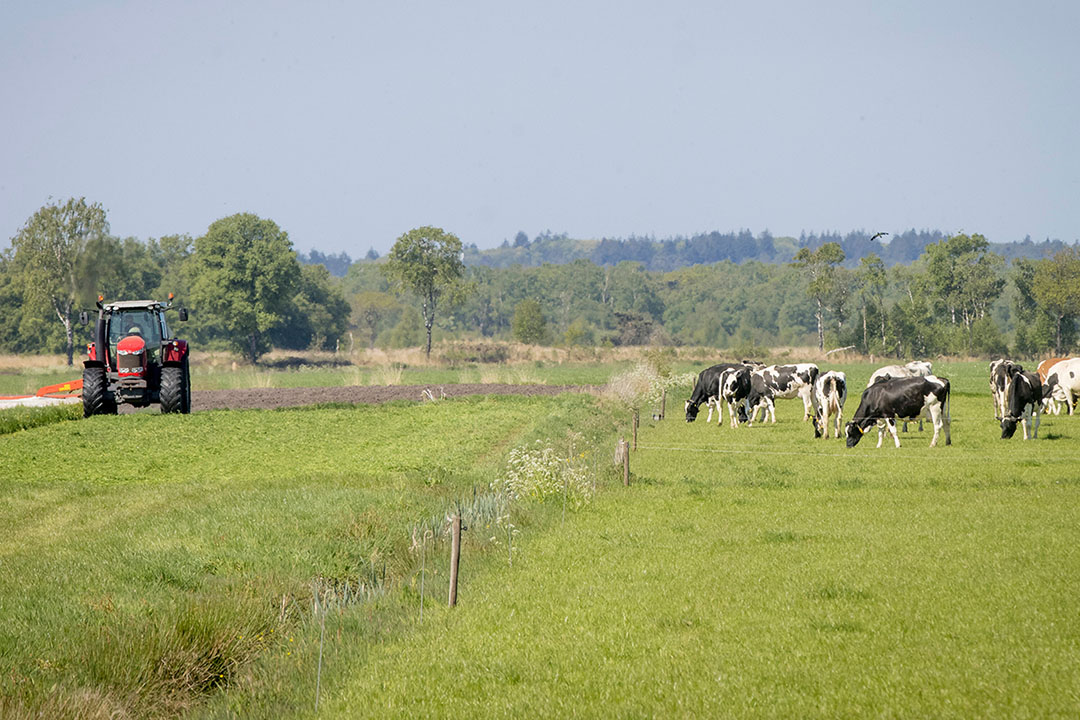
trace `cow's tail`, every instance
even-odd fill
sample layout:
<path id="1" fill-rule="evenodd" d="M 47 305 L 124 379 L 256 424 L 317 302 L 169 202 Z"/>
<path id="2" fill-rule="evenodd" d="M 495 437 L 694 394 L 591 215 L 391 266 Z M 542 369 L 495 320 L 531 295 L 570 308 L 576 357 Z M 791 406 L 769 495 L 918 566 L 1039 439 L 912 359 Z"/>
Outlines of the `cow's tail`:
<path id="1" fill-rule="evenodd" d="M 948 379 L 943 379 L 944 384 L 943 417 L 943 421 L 946 438 L 946 445 L 951 445 L 951 417 L 950 402 L 951 391 L 950 384 Z"/>

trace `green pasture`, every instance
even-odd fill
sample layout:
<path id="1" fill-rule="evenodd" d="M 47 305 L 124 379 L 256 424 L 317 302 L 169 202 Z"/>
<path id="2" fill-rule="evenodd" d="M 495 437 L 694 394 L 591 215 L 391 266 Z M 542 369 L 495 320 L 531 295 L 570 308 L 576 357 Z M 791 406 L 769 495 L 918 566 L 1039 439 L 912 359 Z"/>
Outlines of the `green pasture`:
<path id="1" fill-rule="evenodd" d="M 852 451 L 840 439 L 815 440 L 797 399 L 777 402 L 778 424 L 736 428 L 683 422 L 680 392 L 669 394 L 668 419 L 654 422 L 644 407 L 630 488 L 623 488 L 609 459 L 617 433 L 629 437 L 629 415 L 588 397 L 494 398 L 282 411 L 208 412 L 179 417 L 136 414 L 42 425 L 0 437 L 0 717 L 166 716 L 231 717 L 928 717 L 1076 717 L 1080 707 L 1080 417 L 1044 418 L 1036 441 L 1003 440 L 991 413 L 984 362 L 935 362 L 935 372 L 952 381 L 952 446 L 929 449 L 930 430 L 911 426 L 899 451 L 870 434 Z M 580 447 L 601 491 L 585 508 L 563 512 L 559 501 L 513 507 L 510 524 L 478 520 L 467 528 L 458 608 L 445 608 L 447 544 L 441 538 L 416 550 L 409 529 L 469 500 L 501 472 L 509 449 L 539 439 L 555 448 Z M 340 589 L 345 580 L 385 590 L 316 615 L 311 601 L 315 582 Z M 846 371 L 851 389 L 844 419 L 850 418 L 873 365 L 822 365 Z"/>
<path id="2" fill-rule="evenodd" d="M 527 536 L 514 567 L 490 568 L 456 611 L 441 611 L 409 638 L 375 648 L 362 671 L 331 692 L 330 716 L 637 717 L 1076 717 L 1080 703 L 1080 419 L 1056 416 L 1043 422 L 1039 441 L 1000 440 L 978 363 L 941 366 L 953 377 L 953 446 L 928 449 L 930 433 L 912 427 L 899 450 L 865 441 L 851 451 L 839 440 L 814 440 L 796 401 L 780 401 L 776 426 L 732 428 L 670 420 L 642 423 L 639 450 L 632 454 L 633 486 L 606 493 L 588 508 L 543 534 Z M 870 367 L 848 367 L 849 379 L 865 383 Z M 847 406 L 849 417 L 858 401 L 857 388 Z"/>
<path id="3" fill-rule="evenodd" d="M 0 716 L 91 717 L 177 715 L 213 697 L 228 707 L 255 697 L 266 716 L 278 715 L 312 695 L 307 661 L 294 665 L 310 642 L 312 582 L 319 579 L 335 586 L 398 587 L 418 560 L 410 550 L 410 528 L 486 491 L 510 447 L 577 427 L 594 427 L 594 400 L 584 395 L 555 398 L 490 397 L 428 403 L 280 411 L 206 412 L 187 416 L 125 415 L 61 423 L 0 435 Z M 395 627 L 399 607 L 419 598 L 415 592 L 385 598 L 386 611 L 348 639 L 357 646 Z M 445 593 L 445 573 L 432 557 L 429 594 Z"/>

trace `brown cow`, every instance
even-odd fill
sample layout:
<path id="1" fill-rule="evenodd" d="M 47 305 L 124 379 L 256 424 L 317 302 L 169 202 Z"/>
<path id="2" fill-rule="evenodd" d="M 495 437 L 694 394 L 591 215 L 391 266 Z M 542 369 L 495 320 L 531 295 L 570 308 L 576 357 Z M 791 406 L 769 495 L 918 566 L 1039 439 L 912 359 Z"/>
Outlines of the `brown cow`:
<path id="1" fill-rule="evenodd" d="M 1062 357 L 1057 357 L 1044 360 L 1038 364 L 1037 371 L 1041 381 L 1045 384 L 1050 370 L 1055 364 L 1070 358 Z M 1048 414 L 1054 414 L 1056 415 L 1060 413 L 1060 407 L 1055 399 L 1051 397 L 1047 397 L 1044 401 L 1044 412 Z"/>

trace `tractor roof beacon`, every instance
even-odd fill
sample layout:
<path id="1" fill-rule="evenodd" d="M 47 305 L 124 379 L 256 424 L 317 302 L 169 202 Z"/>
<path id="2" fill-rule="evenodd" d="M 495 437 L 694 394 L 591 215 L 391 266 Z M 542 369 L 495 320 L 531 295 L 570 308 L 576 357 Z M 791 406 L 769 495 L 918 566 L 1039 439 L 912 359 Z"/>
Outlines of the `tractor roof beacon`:
<path id="1" fill-rule="evenodd" d="M 166 320 L 166 312 L 173 309 L 173 296 L 170 292 L 169 301 L 135 300 L 106 303 L 100 294 L 97 303 L 98 313 L 93 340 L 88 346 L 83 375 L 83 404 L 85 417 L 101 414 L 116 414 L 119 405 L 128 404 L 138 408 L 158 403 L 162 413 L 189 413 L 191 408 L 188 341 L 174 337 Z M 186 321 L 189 315 L 185 308 L 178 307 L 179 321 Z M 83 325 L 89 325 L 89 312 L 82 311 L 79 318 Z"/>

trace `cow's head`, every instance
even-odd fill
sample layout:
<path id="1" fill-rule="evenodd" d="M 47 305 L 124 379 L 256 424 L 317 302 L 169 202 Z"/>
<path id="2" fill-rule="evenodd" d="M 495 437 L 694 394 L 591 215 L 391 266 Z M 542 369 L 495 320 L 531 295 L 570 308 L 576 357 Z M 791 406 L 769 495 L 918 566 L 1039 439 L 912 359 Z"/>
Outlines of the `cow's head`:
<path id="1" fill-rule="evenodd" d="M 855 447 L 861 439 L 865 431 L 856 423 L 853 420 L 845 425 L 846 446 L 849 448 Z"/>
<path id="2" fill-rule="evenodd" d="M 1001 420 L 1002 433 L 1000 439 L 1010 439 L 1015 433 L 1017 425 L 1017 418 L 1008 416 Z"/>
<path id="3" fill-rule="evenodd" d="M 699 412 L 699 406 L 688 399 L 686 402 L 685 411 L 686 422 L 690 423 L 694 422 Z"/>

